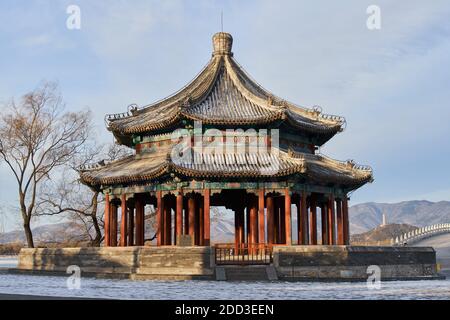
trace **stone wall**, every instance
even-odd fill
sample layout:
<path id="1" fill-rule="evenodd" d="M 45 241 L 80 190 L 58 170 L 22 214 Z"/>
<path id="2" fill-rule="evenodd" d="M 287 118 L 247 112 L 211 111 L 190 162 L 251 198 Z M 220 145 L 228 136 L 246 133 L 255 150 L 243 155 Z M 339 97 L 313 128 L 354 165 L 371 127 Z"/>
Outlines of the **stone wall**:
<path id="1" fill-rule="evenodd" d="M 49 273 L 65 273 L 68 266 L 73 265 L 79 266 L 83 275 L 104 276 L 138 279 L 212 279 L 214 274 L 214 261 L 213 250 L 208 247 L 110 247 L 106 248 L 76 248 L 54 249 L 22 249 L 19 255 L 19 263 L 16 272 Z"/>
<path id="2" fill-rule="evenodd" d="M 425 279 L 438 277 L 436 266 L 436 255 L 434 249 L 430 247 L 390 247 L 326 246 L 275 246 L 274 251 L 274 266 L 280 279 L 289 280 L 349 280 L 360 281 L 368 278 L 367 267 L 373 265 L 379 266 L 381 270 L 381 280 Z"/>

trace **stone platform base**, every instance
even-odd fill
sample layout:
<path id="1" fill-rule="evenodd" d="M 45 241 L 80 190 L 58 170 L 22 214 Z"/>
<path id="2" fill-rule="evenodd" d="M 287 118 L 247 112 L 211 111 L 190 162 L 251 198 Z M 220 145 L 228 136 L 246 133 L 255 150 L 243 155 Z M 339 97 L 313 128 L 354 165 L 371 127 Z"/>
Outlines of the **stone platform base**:
<path id="1" fill-rule="evenodd" d="M 277 279 L 287 281 L 365 281 L 368 277 L 368 267 L 374 265 L 380 268 L 382 280 L 443 279 L 437 272 L 435 251 L 430 247 L 374 247 L 340 246 L 274 246 L 273 262 L 268 271 L 256 270 L 259 266 L 232 269 L 215 266 L 214 247 L 168 247 L 139 247 L 40 249 L 22 249 L 19 255 L 18 267 L 9 272 L 25 274 L 67 275 L 67 268 L 72 265 L 80 266 L 82 276 L 91 276 L 101 278 L 118 278 L 139 280 L 273 280 Z M 268 275 L 266 279 L 262 279 L 264 275 Z M 248 269 L 255 268 L 254 272 Z M 259 271 L 261 276 L 256 277 Z M 247 279 L 246 274 L 250 275 Z"/>
<path id="2" fill-rule="evenodd" d="M 9 271 L 13 273 L 18 273 L 58 275 L 66 274 L 68 266 L 75 265 L 80 267 L 83 276 L 90 276 L 102 278 L 110 278 L 164 280 L 190 280 L 194 279 L 205 280 L 214 280 L 214 253 L 211 247 L 171 247 L 131 247 L 81 248 L 47 249 L 22 249 L 19 255 L 18 268 Z"/>
<path id="3" fill-rule="evenodd" d="M 438 274 L 436 263 L 436 254 L 433 248 L 429 247 L 381 247 L 375 246 L 371 247 L 365 246 L 278 246 L 274 248 L 273 263 L 280 280 L 295 281 L 366 281 L 369 276 L 375 272 L 371 270 L 379 270 L 381 279 L 385 281 L 392 280 L 442 279 L 446 278 Z"/>

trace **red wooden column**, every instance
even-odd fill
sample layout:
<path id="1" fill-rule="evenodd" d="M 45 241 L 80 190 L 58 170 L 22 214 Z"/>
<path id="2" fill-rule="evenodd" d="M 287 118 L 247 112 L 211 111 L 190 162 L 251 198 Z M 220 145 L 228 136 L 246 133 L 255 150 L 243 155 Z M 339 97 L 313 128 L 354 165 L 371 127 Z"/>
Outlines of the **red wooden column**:
<path id="1" fill-rule="evenodd" d="M 157 235 L 157 246 L 160 246 L 164 244 L 164 235 L 163 216 L 163 209 L 162 192 L 157 190 L 156 194 L 157 202 L 156 215 Z"/>
<path id="2" fill-rule="evenodd" d="M 244 207 L 237 207 L 235 210 L 236 214 L 235 216 L 237 219 L 237 235 L 238 233 L 237 239 L 239 247 L 245 242 L 245 230 L 244 226 L 245 222 L 244 217 Z"/>
<path id="3" fill-rule="evenodd" d="M 173 236 L 172 245 L 176 245 L 177 232 L 177 203 L 178 197 L 177 199 L 178 194 L 176 191 L 175 196 L 176 197 L 172 200 L 171 205 L 172 208 L 174 213 L 173 216 Z"/>
<path id="4" fill-rule="evenodd" d="M 281 243 L 279 242 L 280 236 L 280 204 L 279 197 L 273 197 L 273 208 L 274 206 L 273 215 L 273 243 L 277 244 Z"/>
<path id="5" fill-rule="evenodd" d="M 285 190 L 285 220 L 284 218 L 285 224 L 285 241 L 286 245 L 291 245 L 292 243 L 291 230 L 291 198 L 290 191 L 287 187 Z"/>
<path id="6" fill-rule="evenodd" d="M 239 228 L 240 236 L 240 241 L 241 245 L 245 243 L 246 241 L 245 224 L 245 207 L 242 207 L 238 210 L 240 210 L 240 215 L 239 213 L 240 219 L 240 224 Z"/>
<path id="7" fill-rule="evenodd" d="M 110 245 L 110 198 L 108 193 L 106 193 L 105 196 L 105 204 L 104 223 L 104 246 L 109 247 Z"/>
<path id="8" fill-rule="evenodd" d="M 247 202 L 247 206 L 245 210 L 246 213 L 246 217 L 245 221 L 246 225 L 245 231 L 246 229 L 245 240 L 248 245 L 251 241 L 250 236 L 250 206 L 248 200 Z"/>
<path id="9" fill-rule="evenodd" d="M 175 244 L 176 232 L 177 232 L 176 227 L 177 222 L 176 221 L 176 204 L 177 200 L 176 196 L 174 197 L 168 197 L 167 201 L 169 208 L 169 216 L 170 226 L 169 233 L 170 245 L 174 245 Z"/>
<path id="10" fill-rule="evenodd" d="M 176 203 L 176 227 L 175 244 L 179 244 L 177 242 L 178 235 L 179 236 L 183 234 L 183 194 L 182 190 L 179 190 L 177 194 Z"/>
<path id="11" fill-rule="evenodd" d="M 117 218 L 117 203 L 113 202 L 111 205 L 111 229 L 110 238 L 111 236 L 110 243 L 111 241 L 111 246 L 116 247 L 117 245 L 117 233 L 118 227 Z"/>
<path id="12" fill-rule="evenodd" d="M 322 240 L 322 245 L 328 245 L 328 222 L 327 207 L 325 203 L 322 203 L 321 206 L 321 220 Z"/>
<path id="13" fill-rule="evenodd" d="M 167 198 L 170 210 L 169 208 L 170 231 L 169 233 L 170 235 L 170 243 L 171 245 L 175 245 L 176 232 L 176 195 L 173 195 L 175 196 L 171 196 L 168 200 Z"/>
<path id="14" fill-rule="evenodd" d="M 334 195 L 330 193 L 328 201 L 328 242 L 331 246 L 336 244 L 335 229 L 335 206 Z"/>
<path id="15" fill-rule="evenodd" d="M 337 228 L 337 244 L 339 245 L 343 245 L 344 243 L 344 228 L 343 217 L 342 206 L 342 202 L 340 199 L 336 199 L 336 208 Z"/>
<path id="16" fill-rule="evenodd" d="M 300 228 L 302 243 L 304 245 L 308 245 L 309 243 L 309 229 L 308 222 L 307 201 L 307 195 L 306 191 L 302 191 L 301 194 L 300 203 L 300 207 L 301 223 Z"/>
<path id="17" fill-rule="evenodd" d="M 302 228 L 301 223 L 302 225 L 301 218 L 302 220 L 301 211 L 301 198 L 299 192 L 295 197 L 295 202 L 297 209 L 297 239 L 298 239 L 297 243 L 298 245 L 302 245 Z"/>
<path id="18" fill-rule="evenodd" d="M 201 196 L 196 199 L 197 203 L 196 220 L 196 226 L 195 230 L 196 234 L 196 245 L 202 246 L 203 244 L 204 231 L 203 218 L 204 218 L 203 209 L 204 204 L 202 196 L 200 195 Z"/>
<path id="19" fill-rule="evenodd" d="M 259 189 L 258 192 L 258 219 L 259 223 L 258 242 L 261 243 L 265 243 L 265 229 L 264 208 L 264 189 Z"/>
<path id="20" fill-rule="evenodd" d="M 235 247 L 237 248 L 239 247 L 241 242 L 240 239 L 240 219 L 239 212 L 236 208 L 234 211 L 235 227 Z"/>
<path id="21" fill-rule="evenodd" d="M 136 246 L 140 246 L 144 245 L 144 204 L 142 198 L 138 195 L 136 195 L 135 198 L 136 221 L 136 232 Z"/>
<path id="22" fill-rule="evenodd" d="M 268 195 L 266 200 L 267 204 L 267 243 L 269 244 L 273 244 L 274 242 L 274 199 L 272 195 Z"/>
<path id="23" fill-rule="evenodd" d="M 210 231 L 210 189 L 205 189 L 204 192 L 204 203 L 203 207 L 204 215 L 204 230 L 203 245 L 206 246 L 210 246 L 210 238 L 211 240 Z"/>
<path id="24" fill-rule="evenodd" d="M 141 240 L 141 245 L 143 246 L 145 243 L 145 204 L 144 199 L 141 199 L 140 206 L 140 214 L 139 212 L 141 223 L 139 230 L 139 232 Z"/>
<path id="25" fill-rule="evenodd" d="M 246 243 L 248 239 L 247 240 L 246 227 L 246 209 L 247 208 L 243 207 L 239 210 L 241 210 L 240 219 L 240 233 L 241 245 Z"/>
<path id="26" fill-rule="evenodd" d="M 183 233 L 184 235 L 188 235 L 189 233 L 189 196 L 185 196 L 183 201 L 184 213 L 184 222 Z"/>
<path id="27" fill-rule="evenodd" d="M 279 202 L 279 209 L 278 222 L 279 232 L 278 243 L 283 244 L 287 243 L 286 242 L 285 213 L 285 200 L 283 195 L 281 198 L 280 196 L 278 200 Z"/>
<path id="28" fill-rule="evenodd" d="M 164 241 L 163 245 L 171 245 L 171 233 L 172 229 L 171 218 L 171 210 L 172 212 L 170 197 L 169 199 L 169 195 L 162 197 L 162 203 L 161 201 L 162 206 L 161 208 L 162 210 L 164 223 L 163 221 L 163 231 L 164 229 L 163 236 Z"/>
<path id="29" fill-rule="evenodd" d="M 315 194 L 311 194 L 310 199 L 310 244 L 315 245 L 317 245 L 317 209 L 316 198 Z"/>
<path id="30" fill-rule="evenodd" d="M 128 209 L 128 244 L 129 246 L 133 246 L 134 244 L 134 210 L 135 212 L 134 207 L 133 205 L 130 205 Z"/>
<path id="31" fill-rule="evenodd" d="M 345 245 L 349 245 L 350 243 L 350 238 L 349 221 L 348 206 L 348 202 L 347 195 L 344 195 L 343 200 L 342 206 L 343 216 L 343 224 L 344 226 L 343 231 L 344 243 Z"/>
<path id="32" fill-rule="evenodd" d="M 121 222 L 120 235 L 121 233 L 120 242 L 120 246 L 124 247 L 127 246 L 127 228 L 128 230 L 127 221 L 127 212 L 126 195 L 122 193 L 121 202 Z"/>
<path id="33" fill-rule="evenodd" d="M 192 192 L 189 196 L 188 203 L 188 207 L 189 213 L 188 211 L 189 218 L 188 223 L 189 221 L 189 228 L 188 230 L 193 242 L 195 241 L 195 222 L 196 204 L 195 197 L 193 193 Z"/>
<path id="34" fill-rule="evenodd" d="M 257 244 L 258 242 L 258 210 L 257 206 L 258 202 L 257 203 L 257 198 L 252 195 L 250 195 L 250 200 L 249 215 L 250 219 L 249 223 L 250 231 L 249 243 L 253 244 Z"/>

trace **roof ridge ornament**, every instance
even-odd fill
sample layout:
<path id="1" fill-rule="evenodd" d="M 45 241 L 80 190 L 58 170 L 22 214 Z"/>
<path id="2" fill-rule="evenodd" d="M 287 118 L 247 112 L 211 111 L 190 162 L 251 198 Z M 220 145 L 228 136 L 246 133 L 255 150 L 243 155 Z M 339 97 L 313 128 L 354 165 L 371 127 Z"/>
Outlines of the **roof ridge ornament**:
<path id="1" fill-rule="evenodd" d="M 314 105 L 312 109 L 313 109 L 314 113 L 318 114 L 317 115 L 317 116 L 321 114 L 322 112 L 322 107 L 318 105 Z"/>
<path id="2" fill-rule="evenodd" d="M 134 104 L 131 104 L 127 107 L 128 111 L 132 113 L 138 110 L 139 108 L 137 104 L 136 103 L 132 103 Z"/>
<path id="3" fill-rule="evenodd" d="M 130 104 L 127 109 L 129 114 L 132 116 L 139 110 L 139 106 L 138 105 L 134 103 L 135 104 Z"/>
<path id="4" fill-rule="evenodd" d="M 350 167 L 348 168 L 352 169 L 354 168 L 356 164 L 354 160 L 352 159 L 350 159 L 346 161 L 347 167 Z"/>
<path id="5" fill-rule="evenodd" d="M 191 104 L 192 100 L 190 96 L 187 97 L 187 98 L 183 100 L 181 104 L 183 108 L 188 108 Z"/>
<path id="6" fill-rule="evenodd" d="M 288 148 L 288 155 L 289 157 L 293 157 L 295 154 L 294 153 L 291 145 L 289 145 Z"/>

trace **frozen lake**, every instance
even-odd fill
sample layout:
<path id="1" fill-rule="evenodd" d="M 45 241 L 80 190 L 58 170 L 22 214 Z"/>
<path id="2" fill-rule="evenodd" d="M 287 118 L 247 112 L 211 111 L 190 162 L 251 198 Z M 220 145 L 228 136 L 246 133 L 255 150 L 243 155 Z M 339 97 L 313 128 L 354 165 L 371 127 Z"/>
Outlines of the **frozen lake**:
<path id="1" fill-rule="evenodd" d="M 70 297 L 130 299 L 161 299 L 165 300 L 176 299 L 242 299 L 246 300 L 257 299 L 445 299 L 450 300 L 450 280 L 382 282 L 381 289 L 368 289 L 365 283 L 322 283 L 300 282 L 295 283 L 285 282 L 227 282 L 205 281 L 139 281 L 81 278 L 81 288 L 71 290 L 67 288 L 67 277 L 54 277 L 13 275 L 0 271 L 0 293 Z M 0 268 L 9 267 L 14 267 L 17 262 L 14 258 L 4 258 L 0 259 Z"/>

